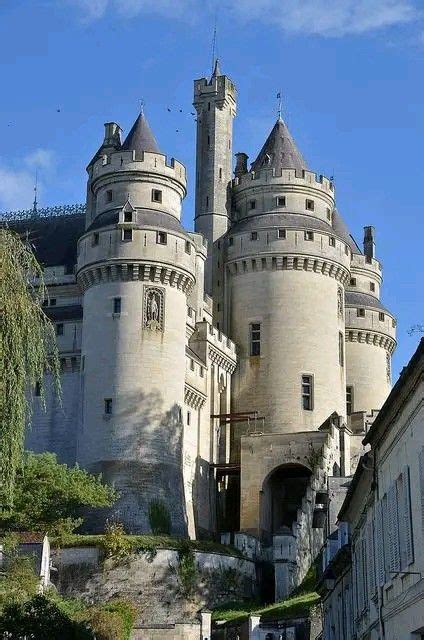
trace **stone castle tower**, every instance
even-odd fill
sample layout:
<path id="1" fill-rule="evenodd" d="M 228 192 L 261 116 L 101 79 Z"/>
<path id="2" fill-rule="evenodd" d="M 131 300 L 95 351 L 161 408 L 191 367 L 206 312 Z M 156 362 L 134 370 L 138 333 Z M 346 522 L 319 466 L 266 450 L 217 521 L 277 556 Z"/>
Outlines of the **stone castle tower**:
<path id="1" fill-rule="evenodd" d="M 322 541 L 329 503 L 329 478 L 351 476 L 361 451 L 364 434 L 391 388 L 390 360 L 395 346 L 395 318 L 381 303 L 382 266 L 375 256 L 374 227 L 365 227 L 363 250 L 356 244 L 337 209 L 334 183 L 308 167 L 284 121 L 279 117 L 250 168 L 247 153 L 237 152 L 234 173 L 232 127 L 236 111 L 236 87 L 216 63 L 211 77 L 194 81 L 194 103 L 197 113 L 195 232 L 187 232 L 179 222 L 187 185 L 184 165 L 162 153 L 143 113 L 139 115 L 123 143 L 117 123 L 106 123 L 104 141 L 89 164 L 85 215 L 58 215 L 19 224 L 37 227 L 38 250 L 55 304 L 45 309 L 56 324 L 64 374 L 64 410 L 59 411 L 52 398 L 47 415 L 36 405 L 27 444 L 30 449 L 55 451 L 61 460 L 78 463 L 114 483 L 122 495 L 116 507 L 103 517 L 117 516 L 132 533 L 154 529 L 153 512 L 158 506 L 169 515 L 172 534 L 194 537 L 243 536 L 255 548 L 272 549 L 278 595 L 285 593 L 303 576 Z M 63 245 L 56 253 L 46 249 L 52 238 L 60 238 Z M 102 528 L 99 520 L 91 528 Z"/>

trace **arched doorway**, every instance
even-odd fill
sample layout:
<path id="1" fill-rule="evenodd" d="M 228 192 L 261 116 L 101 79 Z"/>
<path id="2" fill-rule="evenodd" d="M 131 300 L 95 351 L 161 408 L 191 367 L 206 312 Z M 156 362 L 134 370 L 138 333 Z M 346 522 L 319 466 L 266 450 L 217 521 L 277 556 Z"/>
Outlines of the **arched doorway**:
<path id="1" fill-rule="evenodd" d="M 311 470 L 300 464 L 283 464 L 272 471 L 264 481 L 261 494 L 261 528 L 265 535 L 271 536 L 292 528 L 293 523 L 297 521 L 297 511 L 301 506 L 310 480 Z"/>

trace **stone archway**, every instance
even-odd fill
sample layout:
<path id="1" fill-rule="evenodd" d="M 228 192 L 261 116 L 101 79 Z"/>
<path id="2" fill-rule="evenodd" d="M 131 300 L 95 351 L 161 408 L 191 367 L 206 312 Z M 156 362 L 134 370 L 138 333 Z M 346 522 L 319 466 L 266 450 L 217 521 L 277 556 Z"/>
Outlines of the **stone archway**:
<path id="1" fill-rule="evenodd" d="M 310 479 L 312 471 L 302 464 L 286 463 L 275 468 L 268 474 L 263 483 L 261 494 L 260 523 L 260 529 L 266 534 L 271 536 L 291 529 L 297 518 L 297 513 L 302 504 Z"/>

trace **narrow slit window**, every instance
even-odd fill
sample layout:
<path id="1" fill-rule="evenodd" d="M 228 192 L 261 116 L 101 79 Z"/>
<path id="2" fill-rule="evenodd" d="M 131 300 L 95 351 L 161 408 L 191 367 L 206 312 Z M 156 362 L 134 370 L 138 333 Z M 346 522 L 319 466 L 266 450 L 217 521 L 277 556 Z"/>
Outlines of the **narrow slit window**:
<path id="1" fill-rule="evenodd" d="M 105 415 L 110 415 L 112 414 L 113 404 L 112 399 L 110 398 L 105 398 L 104 401 L 104 411 Z"/>
<path id="2" fill-rule="evenodd" d="M 340 366 L 344 367 L 344 336 L 342 332 L 339 332 L 339 362 Z"/>
<path id="3" fill-rule="evenodd" d="M 41 384 L 38 380 L 35 385 L 35 396 L 40 397 L 41 395 Z"/>
<path id="4" fill-rule="evenodd" d="M 92 246 L 97 246 L 99 243 L 99 233 L 94 233 L 92 237 Z"/>
<path id="5" fill-rule="evenodd" d="M 261 352 L 261 327 L 260 323 L 252 323 L 250 326 L 250 356 L 259 356 Z"/>
<path id="6" fill-rule="evenodd" d="M 114 314 L 120 314 L 121 312 L 122 306 L 122 302 L 120 297 L 115 297 L 113 301 L 113 310 Z"/>
<path id="7" fill-rule="evenodd" d="M 302 401 L 302 406 L 304 410 L 313 411 L 313 382 L 312 375 L 302 375 L 301 385 Z"/>

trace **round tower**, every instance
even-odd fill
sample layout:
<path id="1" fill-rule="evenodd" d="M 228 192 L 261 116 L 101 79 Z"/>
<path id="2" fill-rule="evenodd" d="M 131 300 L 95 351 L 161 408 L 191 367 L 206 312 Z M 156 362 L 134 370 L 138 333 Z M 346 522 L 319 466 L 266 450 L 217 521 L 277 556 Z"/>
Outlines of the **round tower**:
<path id="1" fill-rule="evenodd" d="M 346 386 L 347 411 L 349 415 L 358 412 L 370 413 L 381 408 L 391 388 L 391 357 L 396 345 L 396 321 L 392 313 L 385 308 L 380 301 L 380 295 L 382 280 L 382 265 L 375 257 L 374 227 L 365 227 L 364 242 L 364 253 L 356 252 L 352 254 L 351 275 L 346 288 L 346 355 L 347 359 Z"/>
<path id="2" fill-rule="evenodd" d="M 81 465 L 95 473 L 101 472 L 122 494 L 112 513 L 130 532 L 147 532 L 155 525 L 155 512 L 164 509 L 170 514 L 173 534 L 186 535 L 186 528 L 181 457 L 185 367 L 185 336 L 188 295 L 195 280 L 196 246 L 180 225 L 181 204 L 186 192 L 186 172 L 183 165 L 161 153 L 145 119 L 141 113 L 122 145 L 116 138 L 116 126 L 107 123 L 105 141 L 88 167 L 87 227 L 78 244 L 78 281 L 84 293 L 82 356 L 83 411 L 77 458 Z M 115 134 L 110 145 L 111 129 Z"/>
<path id="3" fill-rule="evenodd" d="M 237 176 L 233 182 L 233 204 L 235 221 L 225 239 L 226 287 L 230 315 L 227 319 L 227 330 L 238 346 L 239 365 L 234 376 L 233 397 L 233 411 L 257 410 L 265 419 L 265 430 L 278 433 L 316 430 L 335 411 L 341 415 L 345 415 L 345 386 L 344 287 L 349 278 L 351 248 L 337 233 L 333 226 L 334 187 L 331 181 L 308 170 L 284 122 L 279 118 L 249 173 L 243 171 L 244 161 L 239 163 Z"/>

